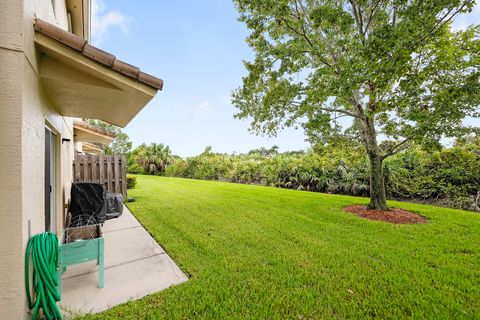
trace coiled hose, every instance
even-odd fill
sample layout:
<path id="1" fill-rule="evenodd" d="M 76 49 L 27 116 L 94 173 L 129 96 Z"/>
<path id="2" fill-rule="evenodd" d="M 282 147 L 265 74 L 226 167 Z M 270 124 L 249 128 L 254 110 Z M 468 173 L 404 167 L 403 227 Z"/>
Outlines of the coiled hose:
<path id="1" fill-rule="evenodd" d="M 40 307 L 47 319 L 62 319 L 61 313 L 55 302 L 60 301 L 60 297 L 56 289 L 58 282 L 57 277 L 58 255 L 58 239 L 55 233 L 48 232 L 34 235 L 29 241 L 26 253 L 25 262 L 25 282 L 27 298 L 30 309 L 33 309 L 32 320 L 36 320 Z M 35 294 L 35 299 L 33 302 L 30 290 L 29 273 L 29 267 L 30 255 L 33 263 L 33 276 L 32 281 Z"/>

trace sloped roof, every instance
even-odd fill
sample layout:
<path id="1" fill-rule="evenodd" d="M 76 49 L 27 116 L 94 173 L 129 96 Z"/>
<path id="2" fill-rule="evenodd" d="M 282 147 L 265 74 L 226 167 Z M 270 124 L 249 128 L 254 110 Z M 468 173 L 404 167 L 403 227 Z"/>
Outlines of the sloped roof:
<path id="1" fill-rule="evenodd" d="M 97 143 L 97 144 L 106 145 L 110 144 L 115 138 L 115 134 L 111 132 L 101 129 L 89 124 L 82 121 L 75 120 L 73 123 L 75 141 Z"/>
<path id="2" fill-rule="evenodd" d="M 109 53 L 89 44 L 85 39 L 40 19 L 35 19 L 34 26 L 35 31 L 43 34 L 79 52 L 86 57 L 110 68 L 130 78 L 132 78 L 158 90 L 162 90 L 163 86 L 163 80 L 149 74 L 141 71 L 138 67 L 131 65 L 116 58 L 113 54 Z"/>
<path id="3" fill-rule="evenodd" d="M 103 152 L 101 148 L 100 148 L 94 144 L 86 142 L 82 142 L 82 148 L 84 153 L 87 153 L 100 154 Z"/>
<path id="4" fill-rule="evenodd" d="M 102 135 L 110 137 L 113 139 L 117 136 L 115 134 L 111 132 L 100 128 L 90 124 L 83 121 L 74 120 L 74 127 L 78 127 L 86 129 L 97 133 Z"/>

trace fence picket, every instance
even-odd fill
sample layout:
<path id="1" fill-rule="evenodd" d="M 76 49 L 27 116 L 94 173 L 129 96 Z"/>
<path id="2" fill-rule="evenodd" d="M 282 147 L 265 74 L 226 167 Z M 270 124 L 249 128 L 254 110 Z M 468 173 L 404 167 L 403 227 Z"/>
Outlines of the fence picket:
<path id="1" fill-rule="evenodd" d="M 78 181 L 92 182 L 99 183 L 105 186 L 107 192 L 116 193 L 121 193 L 125 200 L 127 196 L 126 177 L 126 160 L 124 155 L 75 155 L 73 162 L 73 171 L 74 175 L 73 180 Z"/>

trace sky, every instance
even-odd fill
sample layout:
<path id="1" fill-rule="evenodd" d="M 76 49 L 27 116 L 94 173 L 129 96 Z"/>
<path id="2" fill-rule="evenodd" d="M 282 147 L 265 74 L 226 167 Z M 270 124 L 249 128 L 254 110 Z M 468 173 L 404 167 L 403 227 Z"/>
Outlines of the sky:
<path id="1" fill-rule="evenodd" d="M 236 110 L 230 101 L 231 92 L 241 85 L 242 77 L 247 74 L 241 60 L 252 60 L 253 53 L 244 40 L 248 33 L 246 26 L 237 20 L 238 15 L 231 0 L 191 0 L 187 1 L 155 0 L 132 1 L 126 0 L 93 0 L 92 17 L 92 44 L 112 53 L 122 60 L 139 67 L 144 71 L 165 80 L 164 87 L 124 130 L 133 142 L 134 147 L 142 143 L 161 143 L 169 145 L 173 153 L 184 157 L 199 154 L 208 146 L 212 146 L 214 152 L 229 153 L 243 153 L 255 148 L 279 145 L 280 151 L 301 150 L 309 147 L 302 130 L 286 129 L 273 138 L 258 136 L 248 131 L 250 121 L 234 119 Z M 464 28 L 472 23 L 480 23 L 480 4 L 477 4 L 473 12 L 456 20 L 453 27 Z"/>

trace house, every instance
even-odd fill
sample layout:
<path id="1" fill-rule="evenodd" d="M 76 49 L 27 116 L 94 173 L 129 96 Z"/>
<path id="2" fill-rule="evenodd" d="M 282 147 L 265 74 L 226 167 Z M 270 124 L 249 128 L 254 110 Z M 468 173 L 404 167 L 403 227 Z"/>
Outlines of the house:
<path id="1" fill-rule="evenodd" d="M 108 146 L 115 138 L 115 134 L 101 129 L 94 126 L 86 122 L 78 120 L 75 120 L 73 124 L 74 140 L 75 141 L 74 146 L 75 154 L 89 154 L 93 155 L 102 154 L 102 149 L 98 146 Z"/>
<path id="2" fill-rule="evenodd" d="M 1 317 L 7 319 L 25 319 L 29 317 L 24 284 L 24 261 L 26 247 L 30 236 L 47 230 L 61 234 L 72 180 L 72 162 L 75 152 L 99 152 L 92 143 L 108 143 L 112 137 L 79 122 L 79 118 L 98 119 L 123 127 L 132 120 L 163 86 L 162 80 L 143 72 L 137 68 L 90 44 L 90 32 L 91 0 L 2 0 L 0 7 L 0 233 L 0 307 Z"/>

